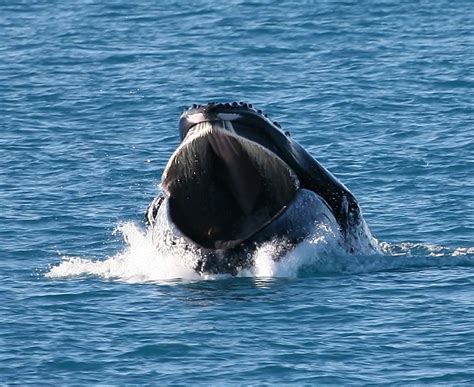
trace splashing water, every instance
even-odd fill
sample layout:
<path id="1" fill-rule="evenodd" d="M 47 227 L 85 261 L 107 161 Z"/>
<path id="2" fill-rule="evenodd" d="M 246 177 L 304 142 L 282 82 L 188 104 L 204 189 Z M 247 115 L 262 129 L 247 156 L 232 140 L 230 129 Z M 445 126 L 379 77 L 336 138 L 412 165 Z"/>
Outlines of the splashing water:
<path id="1" fill-rule="evenodd" d="M 379 243 L 382 253 L 359 255 L 347 254 L 339 244 L 336 237 L 330 230 L 322 226 L 317 228 L 312 236 L 295 247 L 278 260 L 273 260 L 285 246 L 283 242 L 275 240 L 259 247 L 254 254 L 255 265 L 238 273 L 238 277 L 294 277 L 321 273 L 352 274 L 422 267 L 445 266 L 474 266 L 474 247 L 453 249 L 430 244 L 410 243 L 391 244 L 384 242 Z M 152 242 L 151 233 L 142 229 L 134 223 L 130 222 L 118 226 L 115 232 L 122 235 L 127 246 L 121 252 L 104 260 L 95 260 L 79 257 L 64 256 L 60 264 L 51 266 L 46 274 L 47 278 L 65 278 L 90 275 L 108 279 L 116 279 L 130 283 L 159 282 L 177 279 L 192 280 L 224 278 L 231 275 L 199 275 L 193 269 L 199 257 L 188 249 L 173 249 L 173 253 L 166 249 L 156 247 Z"/>
<path id="2" fill-rule="evenodd" d="M 158 248 L 153 244 L 151 232 L 145 231 L 135 224 L 130 222 L 118 226 L 115 232 L 122 235 L 127 245 L 123 251 L 104 260 L 94 260 L 78 257 L 63 256 L 61 264 L 51 267 L 45 276 L 51 278 L 63 278 L 88 275 L 97 276 L 106 279 L 118 279 L 132 283 L 164 281 L 178 278 L 188 280 L 225 278 L 229 275 L 200 275 L 194 271 L 195 264 L 200 257 L 188 249 L 179 249 L 173 248 L 173 253 L 162 246 Z M 238 275 L 244 277 L 296 277 L 301 266 L 315 264 L 320 257 L 334 252 L 343 253 L 337 242 L 336 237 L 328 227 L 321 226 L 315 230 L 312 237 L 297 246 L 276 262 L 273 257 L 280 255 L 281 250 L 286 247 L 285 243 L 277 240 L 264 244 L 258 248 L 254 254 L 255 265 L 251 268 L 242 270 Z"/>
<path id="3" fill-rule="evenodd" d="M 152 243 L 151 234 L 143 230 L 134 223 L 125 223 L 117 227 L 115 232 L 122 235 L 127 245 L 123 251 L 105 260 L 93 260 L 77 257 L 62 257 L 63 262 L 56 266 L 51 267 L 46 276 L 50 278 L 59 278 L 90 275 L 97 276 L 107 279 L 118 279 L 132 283 L 136 283 L 169 280 L 177 278 L 192 280 L 201 278 L 193 269 L 192 261 L 194 257 L 185 255 L 177 257 L 169 254 L 159 252 Z"/>

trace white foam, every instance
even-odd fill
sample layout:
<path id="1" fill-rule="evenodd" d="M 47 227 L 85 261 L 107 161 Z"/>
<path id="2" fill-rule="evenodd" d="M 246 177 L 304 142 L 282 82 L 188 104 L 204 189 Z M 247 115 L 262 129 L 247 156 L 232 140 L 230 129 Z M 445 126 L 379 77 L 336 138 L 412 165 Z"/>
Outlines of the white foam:
<path id="1" fill-rule="evenodd" d="M 224 277 L 220 275 L 205 275 L 201 276 L 195 272 L 193 268 L 199 256 L 188 249 L 173 246 L 173 249 L 166 249 L 166 242 L 157 247 L 152 241 L 151 234 L 132 223 L 124 223 L 117 228 L 116 232 L 123 236 L 126 246 L 122 252 L 102 260 L 94 260 L 81 257 L 63 256 L 59 265 L 52 265 L 46 274 L 47 278 L 65 278 L 90 275 L 108 279 L 116 279 L 132 283 L 157 282 L 175 279 L 195 280 L 200 279 L 215 279 Z M 238 276 L 265 277 L 296 277 L 301 266 L 314 264 L 322 256 L 339 248 L 335 236 L 328 227 L 320 226 L 311 238 L 297 246 L 277 261 L 273 258 L 281 255 L 282 250 L 287 247 L 285 242 L 276 240 L 265 244 L 258 248 L 254 254 L 255 266 L 250 269 L 243 270 Z"/>
<path id="2" fill-rule="evenodd" d="M 328 257 L 344 254 L 344 252 L 338 243 L 338 239 L 331 229 L 322 224 L 315 229 L 312 236 L 299 244 L 279 259 L 275 261 L 274 257 L 281 256 L 281 251 L 287 247 L 285 242 L 275 240 L 265 244 L 256 250 L 254 257 L 255 264 L 253 268 L 244 270 L 238 275 L 243 276 L 266 277 L 297 277 L 300 269 L 306 266 L 317 266 L 320 261 Z"/>
<path id="3" fill-rule="evenodd" d="M 46 276 L 50 278 L 63 278 L 90 275 L 101 277 L 105 279 L 117 279 L 131 283 L 156 282 L 178 278 L 191 280 L 200 279 L 199 275 L 193 270 L 193 257 L 189 257 L 184 253 L 180 256 L 174 256 L 168 253 L 156 249 L 151 240 L 151 235 L 133 223 L 125 223 L 117 228 L 116 232 L 122 234 L 127 245 L 123 251 L 104 260 L 92 260 L 85 258 L 64 256 L 60 264 L 51 267 Z"/>
<path id="4" fill-rule="evenodd" d="M 286 246 L 284 242 L 276 240 L 265 244 L 258 248 L 254 255 L 254 267 L 240 271 L 237 276 L 262 278 L 271 277 L 293 277 L 326 273 L 349 274 L 364 273 L 418 267 L 447 266 L 474 266 L 474 248 L 449 248 L 432 244 L 410 243 L 391 244 L 384 242 L 379 244 L 382 253 L 361 252 L 356 255 L 347 253 L 339 244 L 339 239 L 327 228 L 320 226 L 311 237 L 299 244 L 279 259 L 275 260 Z M 82 257 L 64 256 L 59 264 L 51 266 L 46 274 L 47 278 L 68 278 L 80 276 L 93 276 L 132 283 L 161 282 L 179 279 L 184 280 L 205 280 L 223 278 L 231 275 L 199 275 L 193 269 L 199 256 L 188 249 L 174 246 L 169 250 L 165 246 L 156 247 L 151 239 L 151 234 L 133 223 L 124 223 L 115 230 L 123 236 L 126 245 L 122 252 L 102 260 L 94 260 Z"/>

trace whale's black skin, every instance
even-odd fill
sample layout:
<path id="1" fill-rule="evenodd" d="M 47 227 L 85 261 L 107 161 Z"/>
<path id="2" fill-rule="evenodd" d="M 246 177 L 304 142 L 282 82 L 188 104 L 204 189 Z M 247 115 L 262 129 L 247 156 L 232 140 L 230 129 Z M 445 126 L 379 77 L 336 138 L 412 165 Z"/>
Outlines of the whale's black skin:
<path id="1" fill-rule="evenodd" d="M 285 238 L 290 244 L 298 242 L 308 236 L 315 222 L 325 222 L 333 227 L 349 252 L 360 246 L 374 247 L 373 239 L 365 224 L 358 204 L 353 194 L 317 161 L 265 114 L 250 104 L 233 102 L 229 103 L 210 103 L 203 105 L 194 105 L 183 112 L 179 121 L 179 130 L 182 143 L 168 163 L 162 178 L 162 193 L 150 205 L 146 214 L 147 223 L 167 239 L 182 238 L 199 250 L 203 258 L 196 269 L 201 272 L 232 272 L 250 265 L 246 260 L 256 245 L 276 237 Z"/>

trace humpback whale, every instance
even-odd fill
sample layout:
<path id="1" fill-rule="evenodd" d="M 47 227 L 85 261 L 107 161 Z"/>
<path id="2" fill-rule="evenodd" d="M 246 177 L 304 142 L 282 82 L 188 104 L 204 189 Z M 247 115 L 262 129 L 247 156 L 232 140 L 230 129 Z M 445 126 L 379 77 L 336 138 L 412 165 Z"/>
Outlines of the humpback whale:
<path id="1" fill-rule="evenodd" d="M 337 236 L 338 243 L 350 253 L 377 249 L 377 244 L 367 226 L 357 201 L 353 194 L 273 120 L 250 104 L 241 102 L 223 103 L 212 102 L 202 105 L 193 105 L 181 114 L 179 121 L 180 144 L 171 156 L 164 169 L 160 185 L 160 194 L 151 203 L 145 213 L 145 220 L 157 245 L 164 242 L 168 246 L 183 245 L 197 253 L 198 260 L 194 269 L 200 273 L 236 273 L 253 265 L 253 251 L 262 244 L 276 239 L 282 240 L 289 249 L 311 235 L 316 226 L 323 224 Z"/>

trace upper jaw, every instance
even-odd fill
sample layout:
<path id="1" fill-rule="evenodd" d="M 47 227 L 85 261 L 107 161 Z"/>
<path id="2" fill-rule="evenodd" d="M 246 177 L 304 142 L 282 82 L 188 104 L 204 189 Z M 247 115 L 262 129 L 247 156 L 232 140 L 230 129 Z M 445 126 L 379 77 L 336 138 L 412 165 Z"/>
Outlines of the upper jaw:
<path id="1" fill-rule="evenodd" d="M 265 114 L 260 110 L 254 108 L 252 104 L 242 102 L 220 103 L 211 102 L 203 105 L 194 105 L 183 112 L 180 117 L 179 124 L 181 139 L 184 139 L 189 129 L 196 124 L 204 122 L 221 121 L 240 121 L 259 126 L 270 126 L 280 131 L 280 126 L 277 122 L 273 121 Z"/>
<path id="2" fill-rule="evenodd" d="M 236 144 L 237 144 L 249 154 L 255 157 L 259 156 L 267 160 L 273 160 L 285 170 L 295 186 L 298 187 L 299 183 L 298 177 L 285 161 L 284 161 L 256 136 L 255 138 L 248 138 L 240 135 L 239 130 L 235 128 L 231 120 L 216 120 L 206 119 L 191 126 L 186 135 L 178 147 L 169 159 L 162 176 L 161 188 L 168 195 L 167 183 L 170 179 L 170 171 L 174 164 L 190 164 L 190 160 L 197 157 L 200 152 L 199 148 L 194 147 L 198 139 L 209 144 L 217 156 L 222 159 L 226 159 L 226 156 L 231 157 L 233 153 L 230 144 L 226 139 L 232 138 Z M 232 114 L 227 112 L 218 112 L 214 114 Z"/>

